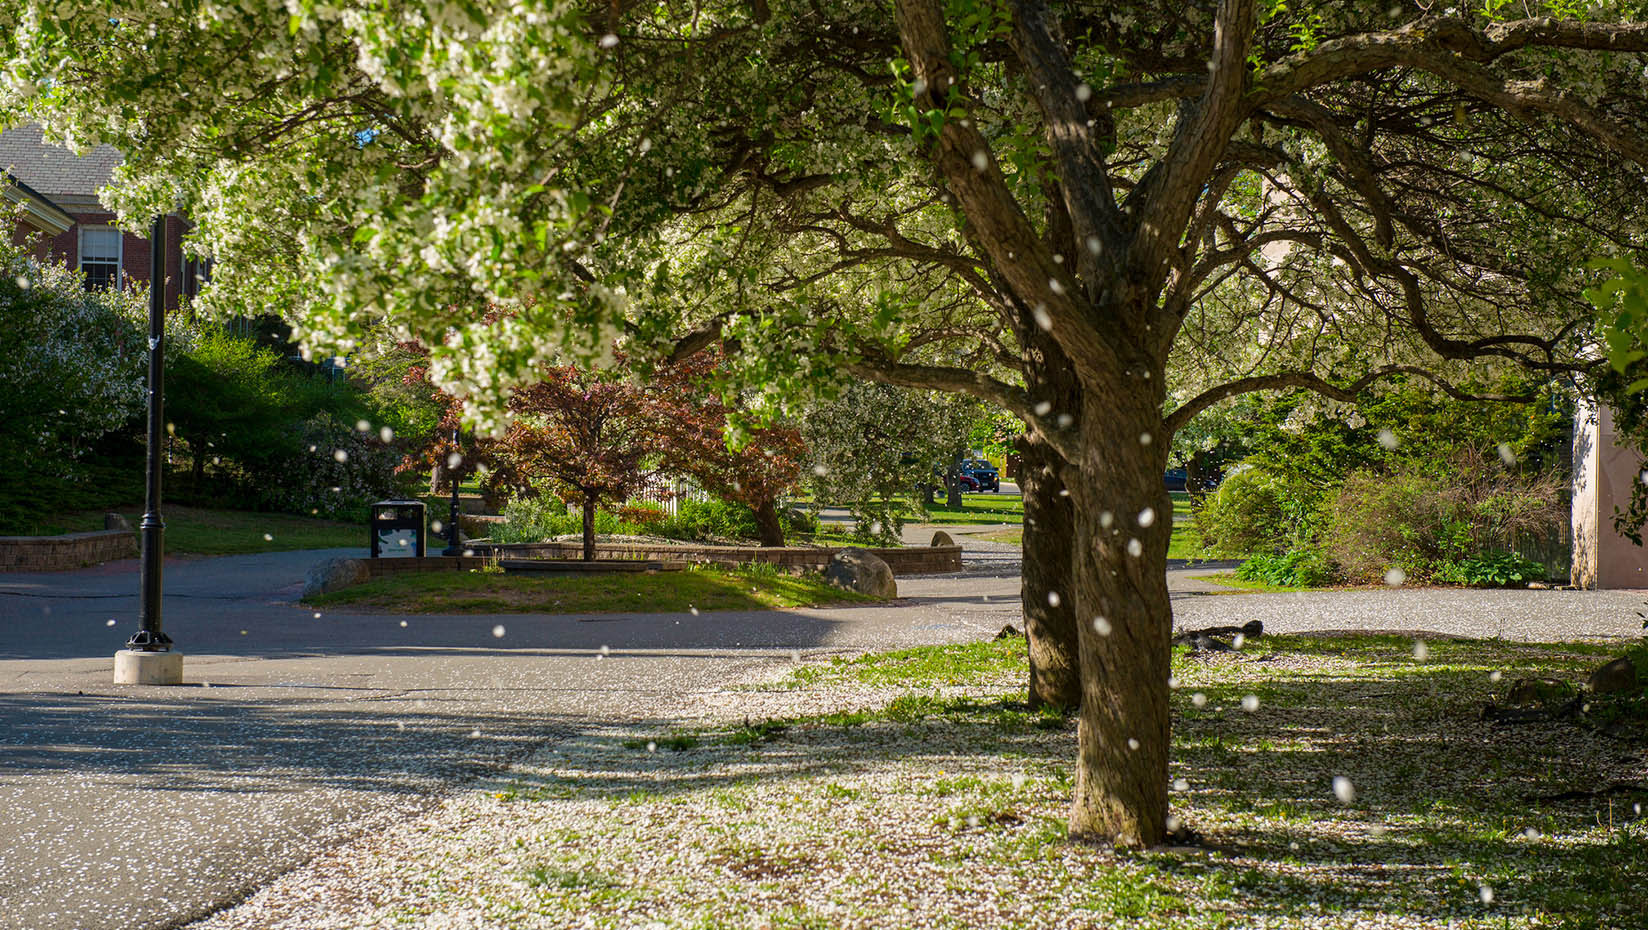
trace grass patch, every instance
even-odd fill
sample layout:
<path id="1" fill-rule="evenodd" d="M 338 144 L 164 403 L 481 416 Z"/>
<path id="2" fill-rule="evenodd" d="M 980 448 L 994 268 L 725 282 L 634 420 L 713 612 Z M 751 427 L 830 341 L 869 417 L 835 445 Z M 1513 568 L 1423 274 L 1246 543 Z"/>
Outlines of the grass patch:
<path id="1" fill-rule="evenodd" d="M 1242 579 L 1232 572 L 1223 572 L 1209 575 L 1194 576 L 1196 580 L 1207 581 L 1233 589 L 1230 593 L 1285 593 L 1318 590 L 1322 589 L 1297 586 L 1288 586 L 1274 585 L 1263 581 Z"/>
<path id="2" fill-rule="evenodd" d="M 545 925 L 623 926 L 637 912 L 665 927 L 781 926 L 1241 928 L 1643 928 L 1648 788 L 1575 798 L 1562 792 L 1642 781 L 1643 747 L 1570 725 L 1502 726 L 1480 720 L 1477 710 L 1518 676 L 1579 680 L 1620 646 L 1436 639 L 1419 656 L 1407 636 L 1262 636 L 1234 654 L 1176 653 L 1171 810 L 1202 836 L 1201 846 L 1121 853 L 1064 840 L 1076 727 L 1023 706 L 1024 639 L 895 651 L 794 669 L 768 698 L 787 710 L 760 722 L 667 731 L 644 745 L 598 734 L 516 771 L 495 815 L 480 816 L 464 856 L 437 849 L 439 869 L 397 859 L 383 867 L 394 875 L 430 873 L 428 895 L 488 901 L 493 913 L 538 906 Z M 531 861 L 529 899 L 509 883 L 511 861 Z M 1355 798 L 1340 801 L 1332 785 L 1341 776 L 1355 784 Z M 694 737 L 684 752 L 663 752 L 664 740 Z"/>
<path id="3" fill-rule="evenodd" d="M 994 679 L 1018 673 L 1026 664 L 1026 642 L 1021 636 L 940 648 L 924 647 L 848 658 L 834 657 L 826 663 L 800 666 L 779 680 L 778 686 L 788 688 L 827 687 L 848 684 L 877 688 L 891 687 L 926 689 L 970 683 L 982 679 Z"/>
<path id="4" fill-rule="evenodd" d="M 875 598 L 831 586 L 819 574 L 787 575 L 769 569 L 729 570 L 691 568 L 686 571 L 649 574 L 623 573 L 550 577 L 473 572 L 430 572 L 387 577 L 310 599 L 312 606 L 345 606 L 396 613 L 543 613 L 680 612 L 691 610 L 763 609 L 873 602 Z"/>
<path id="5" fill-rule="evenodd" d="M 1022 529 L 1000 531 L 981 535 L 974 538 L 986 541 L 1014 545 L 1022 545 L 1023 535 Z"/>
<path id="6" fill-rule="evenodd" d="M 367 548 L 367 526 L 285 514 L 240 511 L 168 505 L 161 508 L 165 527 L 165 550 L 168 555 L 219 555 L 345 547 Z M 31 529 L 34 534 L 45 535 L 102 530 L 104 526 L 104 511 L 84 511 L 59 515 L 44 519 Z M 118 508 L 135 529 L 141 524 L 142 510 L 140 506 Z"/>
<path id="7" fill-rule="evenodd" d="M 940 497 L 937 504 L 928 508 L 927 517 L 911 520 L 922 524 L 945 525 L 969 525 L 1022 524 L 1024 507 L 1022 497 L 1016 494 L 984 494 L 962 494 L 963 506 L 957 510 L 944 505 L 944 497 Z"/>

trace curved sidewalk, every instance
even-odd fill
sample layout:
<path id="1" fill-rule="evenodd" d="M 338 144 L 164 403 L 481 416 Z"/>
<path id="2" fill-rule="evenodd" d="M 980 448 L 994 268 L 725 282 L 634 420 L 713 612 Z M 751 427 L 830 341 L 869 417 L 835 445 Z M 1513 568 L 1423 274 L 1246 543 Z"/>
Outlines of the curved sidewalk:
<path id="1" fill-rule="evenodd" d="M 911 598 L 897 606 L 655 615 L 388 616 L 307 611 L 293 604 L 304 569 L 326 553 L 307 552 L 168 563 L 164 625 L 185 655 L 185 687 L 111 686 L 113 653 L 136 626 L 135 562 L 55 575 L 0 575 L 0 720 L 0 800 L 10 821 L 0 841 L 0 928 L 7 930 L 92 930 L 171 927 L 230 903 L 335 842 L 420 810 L 444 789 L 593 724 L 667 725 L 684 701 L 816 656 L 984 638 L 1018 617 L 1013 579 L 968 580 L 960 597 L 957 579 L 910 579 L 902 585 Z"/>

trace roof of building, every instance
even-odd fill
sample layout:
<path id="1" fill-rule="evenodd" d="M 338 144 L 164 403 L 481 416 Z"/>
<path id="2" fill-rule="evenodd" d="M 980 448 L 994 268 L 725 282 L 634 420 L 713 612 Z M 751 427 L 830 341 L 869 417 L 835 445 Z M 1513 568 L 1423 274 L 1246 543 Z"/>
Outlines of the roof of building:
<path id="1" fill-rule="evenodd" d="M 22 217 L 23 221 L 53 235 L 65 232 L 74 225 L 74 217 L 49 198 L 8 171 L 0 170 L 0 194 L 5 200 L 20 203 L 24 209 Z"/>
<path id="2" fill-rule="evenodd" d="M 114 169 L 124 159 L 119 151 L 108 145 L 100 145 L 84 156 L 77 156 L 64 147 L 44 142 L 42 128 L 34 123 L 0 131 L 0 169 L 8 172 L 38 192 L 50 196 L 96 197 L 97 190 L 108 183 Z"/>

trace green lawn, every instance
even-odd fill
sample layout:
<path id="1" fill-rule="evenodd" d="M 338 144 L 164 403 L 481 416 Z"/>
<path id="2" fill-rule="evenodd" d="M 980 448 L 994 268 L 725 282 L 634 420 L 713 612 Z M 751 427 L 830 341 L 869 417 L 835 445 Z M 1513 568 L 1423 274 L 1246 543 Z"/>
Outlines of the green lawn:
<path id="1" fill-rule="evenodd" d="M 343 523 L 285 514 L 261 513 L 180 506 L 162 506 L 162 517 L 165 524 L 164 544 L 167 555 L 220 555 L 322 548 L 353 547 L 364 548 L 369 544 L 365 524 Z M 70 513 L 43 519 L 27 529 L 29 535 L 45 535 L 102 530 L 104 526 L 103 511 Z M 130 506 L 117 509 L 136 528 L 140 526 L 143 508 Z"/>
<path id="2" fill-rule="evenodd" d="M 1225 572 L 1201 576 L 1195 576 L 1197 580 L 1209 581 L 1232 589 L 1229 593 L 1289 593 L 1324 589 L 1270 584 L 1264 581 L 1241 579 L 1231 572 Z"/>
<path id="3" fill-rule="evenodd" d="M 1193 524 L 1187 519 L 1175 521 L 1169 547 L 1168 559 L 1195 560 L 1207 558 L 1202 552 L 1200 538 Z M 1009 529 L 977 537 L 983 540 L 1014 545 L 1022 544 L 1022 529 Z M 1172 492 L 1175 515 L 1189 515 L 1189 497 L 1182 492 Z M 979 523 L 1002 522 L 989 520 L 969 521 Z M 953 522 L 970 522 L 959 520 Z M 1022 508 L 1020 514 L 1022 522 Z"/>
<path id="4" fill-rule="evenodd" d="M 963 508 L 953 509 L 945 506 L 943 496 L 939 497 L 937 504 L 929 509 L 926 517 L 913 519 L 912 522 L 941 525 L 968 525 L 1021 524 L 1023 520 L 1023 502 L 1021 496 L 1014 494 L 963 494 Z"/>
<path id="5" fill-rule="evenodd" d="M 1126 927 L 1138 930 L 1209 930 L 1403 927 L 1412 930 L 1621 930 L 1645 926 L 1648 831 L 1640 754 L 1648 733 L 1608 737 L 1571 722 L 1508 727 L 1479 719 L 1479 708 L 1521 675 L 1578 680 L 1620 647 L 1439 639 L 1418 659 L 1412 639 L 1392 636 L 1265 636 L 1232 654 L 1175 654 L 1170 811 L 1196 838 L 1187 844 L 1141 852 L 1070 843 L 1064 836 L 1077 734 L 1074 722 L 1024 706 L 1025 644 L 1021 638 L 805 664 L 750 697 L 765 712 L 719 725 L 612 733 L 590 730 L 471 792 L 441 844 L 407 843 L 406 854 L 368 866 L 407 884 L 375 923 L 418 922 L 461 905 L 506 925 L 508 915 L 531 914 L 532 925 L 711 927 Z"/>
<path id="6" fill-rule="evenodd" d="M 760 568 L 731 571 L 695 568 L 684 571 L 647 574 L 623 573 L 553 577 L 479 572 L 433 572 L 390 576 L 308 600 L 313 606 L 341 606 L 394 613 L 542 613 L 681 612 L 691 610 L 767 609 L 832 604 L 874 602 L 873 598 L 831 586 L 818 574 L 791 575 Z"/>

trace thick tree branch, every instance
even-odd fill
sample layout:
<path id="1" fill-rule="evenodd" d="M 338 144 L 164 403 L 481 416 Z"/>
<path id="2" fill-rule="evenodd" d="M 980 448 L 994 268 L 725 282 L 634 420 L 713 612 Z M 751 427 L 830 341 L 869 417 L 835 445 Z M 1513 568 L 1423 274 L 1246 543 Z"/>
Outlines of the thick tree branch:
<path id="1" fill-rule="evenodd" d="M 1398 375 L 1410 375 L 1425 379 L 1456 400 L 1482 402 L 1526 403 L 1536 399 L 1534 394 L 1508 395 L 1476 395 L 1460 390 L 1438 375 L 1419 366 L 1393 365 L 1376 369 L 1347 384 L 1335 384 L 1311 372 L 1294 371 L 1247 377 L 1212 388 L 1192 398 L 1164 418 L 1169 435 L 1175 434 L 1197 415 L 1220 401 L 1243 394 L 1266 390 L 1306 389 L 1341 402 L 1355 402 L 1362 391 L 1378 381 Z"/>
<path id="2" fill-rule="evenodd" d="M 888 359 L 867 355 L 860 359 L 843 361 L 842 369 L 851 375 L 899 387 L 966 394 L 1009 411 L 1029 425 L 1068 461 L 1079 461 L 1079 443 L 1069 427 L 1058 427 L 1055 411 L 1037 409 L 1024 389 L 973 370 L 896 362 Z"/>
<path id="3" fill-rule="evenodd" d="M 1246 117 L 1244 101 L 1248 77 L 1247 53 L 1255 22 L 1254 0 L 1220 0 L 1217 10 L 1208 84 L 1199 99 L 1181 110 L 1173 138 L 1162 160 L 1154 166 L 1127 199 L 1128 209 L 1137 211 L 1133 263 L 1147 270 L 1148 280 L 1159 280 L 1186 225 L 1203 186 L 1222 157 L 1235 130 Z"/>
<path id="4" fill-rule="evenodd" d="M 1112 192 L 1112 186 L 1093 127 L 1099 122 L 1091 118 L 1078 82 L 1046 5 L 1040 0 L 1019 0 L 1015 5 L 1013 45 L 1043 117 L 1048 141 L 1059 167 L 1059 189 L 1071 224 L 1074 256 L 1079 279 L 1087 285 L 1091 301 L 1103 279 L 1099 270 L 1102 252 L 1116 253 L 1123 244 L 1120 219 Z"/>
<path id="5" fill-rule="evenodd" d="M 1067 267 L 1054 261 L 1035 228 L 1012 195 L 973 119 L 945 117 L 931 154 L 966 216 L 970 237 L 989 258 L 995 270 L 1026 305 L 1040 308 L 1052 333 L 1078 368 L 1089 372 L 1125 370 L 1125 366 L 1107 341 L 1101 340 L 1080 299 L 1075 280 Z M 918 82 L 917 110 L 951 113 L 958 102 L 965 99 L 952 62 L 943 9 L 938 0 L 896 0 L 895 12 L 901 38 Z"/>

